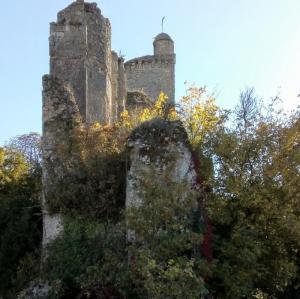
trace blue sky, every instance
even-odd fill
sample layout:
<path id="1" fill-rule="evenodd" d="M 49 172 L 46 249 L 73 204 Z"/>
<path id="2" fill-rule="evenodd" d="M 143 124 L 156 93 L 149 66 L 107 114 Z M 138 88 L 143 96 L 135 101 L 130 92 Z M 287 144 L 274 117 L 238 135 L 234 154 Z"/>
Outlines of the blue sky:
<path id="1" fill-rule="evenodd" d="M 184 82 L 188 81 L 201 86 L 206 85 L 208 89 L 217 93 L 217 103 L 224 108 L 233 108 L 237 101 L 240 90 L 248 86 L 254 86 L 258 94 L 267 99 L 280 92 L 285 108 L 290 110 L 300 104 L 300 100 L 297 96 L 300 92 L 300 0 L 294 0 L 113 0 L 98 0 L 97 2 L 103 14 L 112 21 L 112 43 L 113 49 L 124 54 L 126 59 L 152 53 L 153 38 L 161 31 L 161 18 L 166 15 L 165 31 L 171 35 L 175 42 L 177 56 L 176 77 L 176 99 L 185 94 Z M 41 132 L 41 77 L 48 72 L 48 46 L 49 22 L 54 21 L 58 11 L 72 2 L 65 0 L 16 0 L 1 2 L 0 21 L 1 45 L 0 50 L 0 145 L 13 136 L 34 131 Z"/>

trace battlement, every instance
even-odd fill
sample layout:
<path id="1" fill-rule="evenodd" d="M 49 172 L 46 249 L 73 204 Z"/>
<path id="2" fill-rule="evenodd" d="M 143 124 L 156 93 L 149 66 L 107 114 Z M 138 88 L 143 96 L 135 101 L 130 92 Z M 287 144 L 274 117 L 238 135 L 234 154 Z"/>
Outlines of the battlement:
<path id="1" fill-rule="evenodd" d="M 166 67 L 170 65 L 172 65 L 176 63 L 176 58 L 175 54 L 167 54 L 163 55 L 149 55 L 136 58 L 126 61 L 125 66 L 125 70 L 130 71 L 136 69 L 142 69 L 162 67 Z"/>

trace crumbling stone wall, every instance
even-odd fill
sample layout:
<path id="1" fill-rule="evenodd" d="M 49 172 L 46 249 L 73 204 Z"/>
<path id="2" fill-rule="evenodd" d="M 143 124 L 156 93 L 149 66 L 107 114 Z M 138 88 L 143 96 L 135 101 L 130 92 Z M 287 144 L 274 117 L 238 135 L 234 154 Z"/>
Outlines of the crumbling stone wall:
<path id="1" fill-rule="evenodd" d="M 126 85 L 126 76 L 124 64 L 124 58 L 122 57 L 118 57 L 118 81 L 117 96 L 116 100 L 117 110 L 117 117 L 119 117 L 121 113 L 125 110 L 126 106 L 126 92 L 127 94 Z"/>
<path id="2" fill-rule="evenodd" d="M 112 99 L 114 99 L 114 101 L 117 101 L 118 89 L 118 66 L 119 68 L 118 61 L 118 56 L 116 52 L 112 51 Z M 115 121 L 116 118 L 118 113 L 118 106 L 116 105 L 114 105 L 112 113 L 113 115 L 113 120 Z"/>
<path id="3" fill-rule="evenodd" d="M 52 240 L 56 238 L 63 228 L 62 220 L 59 214 L 50 214 L 48 210 L 48 203 L 57 193 L 57 182 L 63 179 L 65 170 L 64 166 L 66 154 L 72 157 L 73 145 L 73 138 L 74 130 L 79 129 L 82 125 L 81 116 L 72 91 L 70 87 L 65 84 L 61 80 L 50 75 L 43 76 L 43 128 L 42 147 L 43 169 L 43 191 L 44 211 L 43 215 L 44 229 L 43 245 L 47 245 Z"/>
<path id="4" fill-rule="evenodd" d="M 113 101 L 112 110 L 112 121 L 114 122 L 118 120 L 120 115 L 125 109 L 126 92 L 125 77 L 124 61 L 123 58 L 118 57 L 117 53 L 113 51 L 112 52 L 112 97 Z"/>
<path id="5" fill-rule="evenodd" d="M 186 131 L 180 121 L 170 121 L 159 119 L 155 119 L 144 123 L 132 133 L 128 140 L 129 156 L 130 166 L 127 175 L 126 206 L 137 205 L 143 203 L 143 194 L 145 194 L 144 185 L 140 183 L 146 178 L 154 178 L 162 183 L 169 181 L 176 183 L 187 182 L 190 190 L 194 189 L 196 185 L 196 174 L 189 145 Z"/>

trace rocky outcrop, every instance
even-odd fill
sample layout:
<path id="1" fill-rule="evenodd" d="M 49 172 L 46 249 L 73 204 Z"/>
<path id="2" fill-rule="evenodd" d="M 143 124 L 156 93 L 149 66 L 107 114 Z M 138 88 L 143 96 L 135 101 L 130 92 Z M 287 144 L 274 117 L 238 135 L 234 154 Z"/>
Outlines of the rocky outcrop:
<path id="1" fill-rule="evenodd" d="M 159 119 L 155 119 L 144 123 L 139 128 L 135 129 L 129 138 L 128 143 L 130 166 L 127 176 L 126 207 L 134 205 L 139 205 L 143 203 L 143 195 L 146 192 L 144 183 L 145 179 L 153 178 L 162 186 L 171 182 L 176 183 L 187 182 L 187 188 L 191 190 L 195 187 L 196 175 L 193 164 L 191 151 L 189 146 L 187 133 L 180 121 L 170 121 Z"/>

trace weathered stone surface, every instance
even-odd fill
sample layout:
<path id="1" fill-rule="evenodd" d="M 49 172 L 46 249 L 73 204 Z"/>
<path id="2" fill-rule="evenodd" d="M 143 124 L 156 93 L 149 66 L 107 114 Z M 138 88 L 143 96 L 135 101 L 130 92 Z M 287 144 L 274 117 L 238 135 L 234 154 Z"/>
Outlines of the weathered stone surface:
<path id="1" fill-rule="evenodd" d="M 126 108 L 130 111 L 134 111 L 145 108 L 151 108 L 153 105 L 153 103 L 151 99 L 145 94 L 141 92 L 137 91 L 132 91 L 134 92 L 127 92 L 126 103 Z"/>
<path id="2" fill-rule="evenodd" d="M 144 180 L 143 176 L 155 178 L 163 183 L 166 178 L 171 181 L 180 183 L 186 181 L 189 185 L 191 190 L 195 187 L 196 175 L 193 164 L 191 152 L 188 141 L 187 134 L 180 121 L 168 121 L 159 119 L 155 119 L 144 123 L 132 133 L 128 141 L 128 145 L 130 156 L 130 167 L 127 176 L 126 205 L 128 208 L 132 205 L 138 205 L 143 202 L 142 194 L 145 192 L 140 182 Z"/>
<path id="3" fill-rule="evenodd" d="M 47 299 L 49 298 L 50 286 L 44 283 L 33 283 L 30 287 L 23 291 L 18 295 L 17 299 Z"/>
<path id="4" fill-rule="evenodd" d="M 49 76 L 43 76 L 43 131 L 42 144 L 43 166 L 43 190 L 44 212 L 43 218 L 44 226 L 44 232 L 43 245 L 47 245 L 52 240 L 61 232 L 63 227 L 61 218 L 59 214 L 49 215 L 47 203 L 56 194 L 57 182 L 63 179 L 64 175 L 64 168 L 63 168 L 65 157 L 64 153 L 72 153 L 72 138 L 75 129 L 80 128 L 82 124 L 80 114 L 72 90 L 59 79 Z"/>
<path id="5" fill-rule="evenodd" d="M 112 52 L 112 99 L 113 103 L 112 108 L 112 121 L 114 122 L 118 120 L 120 115 L 125 109 L 126 92 L 125 79 L 125 75 L 124 62 L 123 58 L 118 57 L 117 53 L 113 51 Z"/>
<path id="6" fill-rule="evenodd" d="M 126 87 L 126 76 L 124 64 L 124 60 L 122 57 L 118 57 L 118 83 L 117 94 L 116 103 L 118 108 L 117 109 L 117 117 L 119 117 L 121 113 L 125 110 L 126 106 L 126 92 L 127 94 Z"/>
<path id="7" fill-rule="evenodd" d="M 42 143 L 43 165 L 43 177 L 44 193 L 46 201 L 48 196 L 53 190 L 52 183 L 58 178 L 63 176 L 63 172 L 62 165 L 64 161 L 64 157 L 61 155 L 62 151 L 71 153 L 73 149 L 72 144 L 72 137 L 75 129 L 82 126 L 81 116 L 72 91 L 70 87 L 55 77 L 47 75 L 43 77 L 43 132 Z"/>
<path id="8" fill-rule="evenodd" d="M 172 39 L 168 34 L 164 33 L 160 33 L 160 34 L 156 36 L 153 44 L 154 48 L 154 55 L 161 55 L 170 54 L 174 54 L 174 43 Z"/>
<path id="9" fill-rule="evenodd" d="M 56 214 L 52 215 L 48 213 L 48 212 L 44 210 L 43 215 L 43 238 L 42 242 L 43 248 L 44 248 L 53 241 L 62 233 L 63 229 L 63 222 L 62 218 L 60 214 Z"/>
<path id="10" fill-rule="evenodd" d="M 97 122 L 106 123 L 110 123 L 114 118 L 115 98 L 111 95 L 116 88 L 113 84 L 111 41 L 111 28 L 109 20 L 103 17 L 100 10 L 95 3 L 84 3 L 84 1 L 76 1 L 63 10 L 58 13 L 57 22 L 51 23 L 50 38 L 50 74 L 62 79 L 65 83 L 69 83 L 74 92 L 74 96 L 79 108 L 83 120 L 89 123 Z"/>

